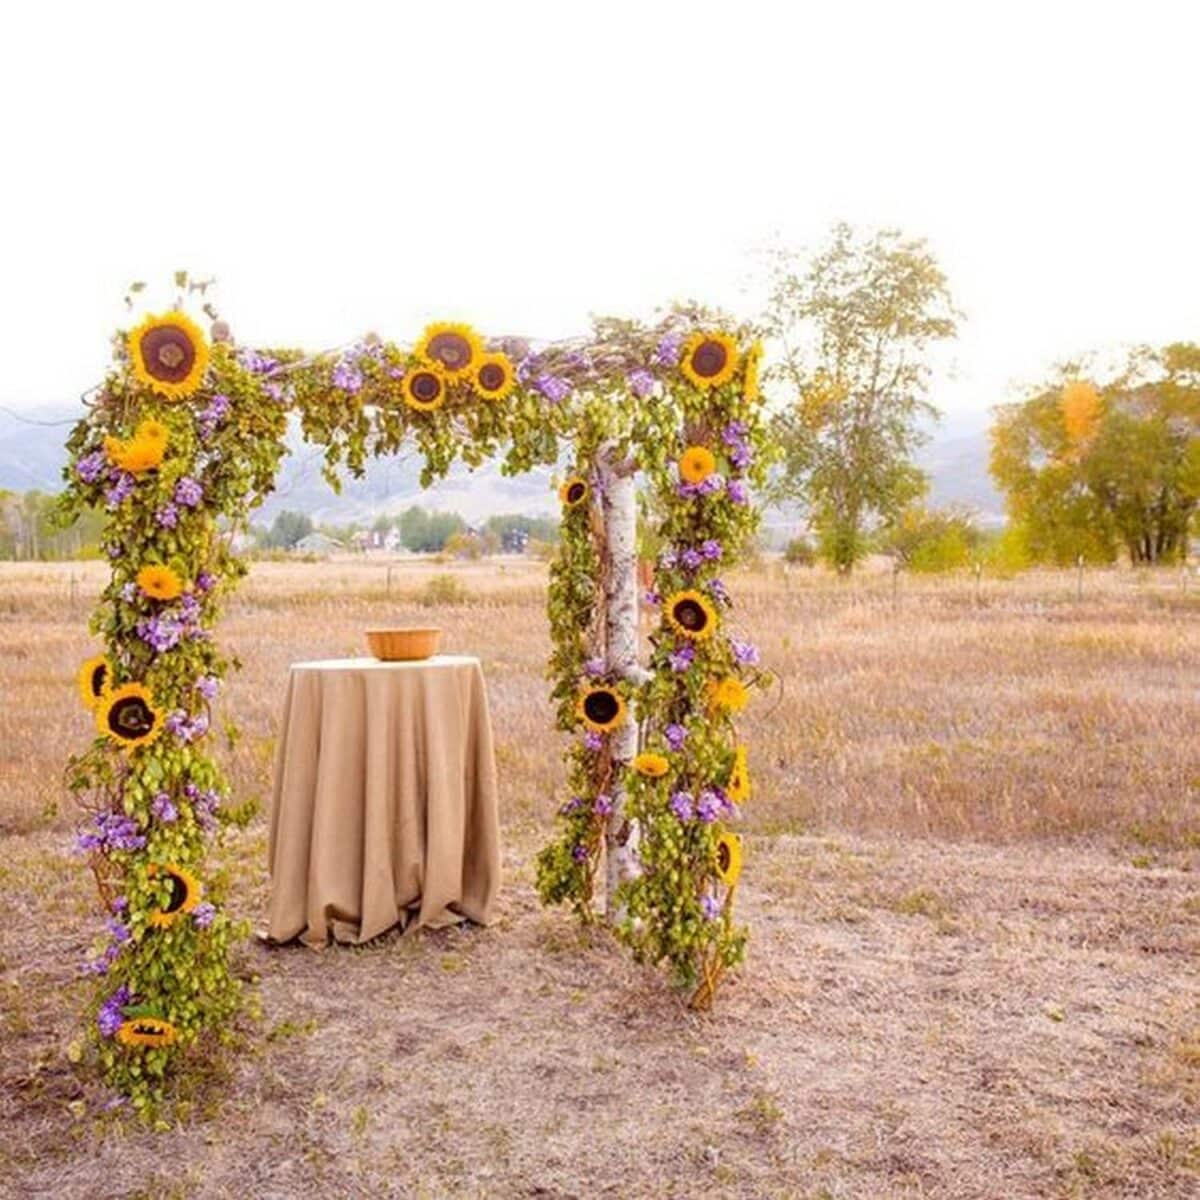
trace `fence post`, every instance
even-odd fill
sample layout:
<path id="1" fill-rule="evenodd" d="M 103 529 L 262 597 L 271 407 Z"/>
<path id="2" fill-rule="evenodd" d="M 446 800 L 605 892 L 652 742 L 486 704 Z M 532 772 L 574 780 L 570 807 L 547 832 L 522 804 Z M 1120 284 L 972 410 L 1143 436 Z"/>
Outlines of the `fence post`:
<path id="1" fill-rule="evenodd" d="M 975 602 L 977 606 L 981 605 L 981 584 L 982 564 L 976 560 L 974 567 L 975 589 Z"/>
<path id="2" fill-rule="evenodd" d="M 1077 575 L 1076 600 L 1081 602 L 1082 594 L 1082 588 L 1084 559 L 1083 554 L 1078 554 L 1076 561 Z"/>

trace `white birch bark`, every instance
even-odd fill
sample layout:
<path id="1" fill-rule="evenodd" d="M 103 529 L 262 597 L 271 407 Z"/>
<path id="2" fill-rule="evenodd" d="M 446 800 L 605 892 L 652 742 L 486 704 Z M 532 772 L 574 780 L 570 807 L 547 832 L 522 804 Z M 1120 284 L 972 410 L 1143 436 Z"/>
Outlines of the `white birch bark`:
<path id="1" fill-rule="evenodd" d="M 602 447 L 597 459 L 601 511 L 604 528 L 603 578 L 604 582 L 604 654 L 608 670 L 617 677 L 639 684 L 647 677 L 638 660 L 637 517 L 634 477 L 636 464 L 628 459 L 620 459 L 613 445 Z M 605 909 L 607 922 L 614 925 L 622 918 L 614 895 L 619 884 L 637 873 L 637 829 L 625 814 L 622 773 L 638 751 L 637 715 L 630 706 L 626 721 L 608 741 L 613 776 L 609 791 L 614 805 L 606 827 Z"/>

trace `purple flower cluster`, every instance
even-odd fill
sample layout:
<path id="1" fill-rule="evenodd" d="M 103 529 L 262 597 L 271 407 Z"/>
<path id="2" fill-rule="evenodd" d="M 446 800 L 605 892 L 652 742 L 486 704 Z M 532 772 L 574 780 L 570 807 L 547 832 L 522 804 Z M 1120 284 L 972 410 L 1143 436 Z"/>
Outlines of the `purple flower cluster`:
<path id="1" fill-rule="evenodd" d="M 110 935 L 110 940 L 98 958 L 84 962 L 81 967 L 82 974 L 102 975 L 107 973 L 120 954 L 122 946 L 130 940 L 131 932 L 125 924 L 114 918 L 109 918 L 106 922 L 106 927 Z"/>
<path id="2" fill-rule="evenodd" d="M 709 580 L 707 586 L 710 593 L 718 603 L 727 606 L 731 604 L 731 596 L 722 580 L 718 577 L 714 577 L 713 579 Z"/>
<path id="3" fill-rule="evenodd" d="M 174 492 L 173 499 L 176 504 L 184 507 L 195 508 L 203 501 L 204 491 L 202 484 L 197 480 L 189 476 L 185 476 L 177 482 Z"/>
<path id="4" fill-rule="evenodd" d="M 581 864 L 587 861 L 588 857 L 588 853 L 586 847 L 581 844 L 577 844 L 572 848 L 571 855 L 574 862 Z"/>
<path id="5" fill-rule="evenodd" d="M 137 636 L 158 653 L 164 653 L 174 648 L 181 640 L 185 631 L 183 622 L 172 616 L 164 614 L 140 619 L 136 627 Z"/>
<path id="6" fill-rule="evenodd" d="M 151 805 L 151 812 L 158 821 L 165 823 L 172 823 L 178 819 L 178 810 L 167 792 L 161 790 L 153 799 Z"/>
<path id="7" fill-rule="evenodd" d="M 746 438 L 748 427 L 744 421 L 735 420 L 728 423 L 722 432 L 722 439 L 728 449 L 727 453 L 730 462 L 737 471 L 745 471 L 751 464 L 753 460 L 753 452 Z"/>
<path id="8" fill-rule="evenodd" d="M 584 671 L 587 676 L 594 678 L 599 677 L 604 675 L 607 669 L 605 660 L 601 657 L 595 657 L 587 660 L 584 664 Z"/>
<path id="9" fill-rule="evenodd" d="M 735 661 L 743 665 L 757 665 L 760 661 L 760 653 L 758 647 L 747 641 L 730 638 L 730 645 Z"/>
<path id="10" fill-rule="evenodd" d="M 215 918 L 217 910 L 211 902 L 203 901 L 195 906 L 192 911 L 192 918 L 197 927 L 206 929 L 211 926 Z"/>
<path id="11" fill-rule="evenodd" d="M 177 709 L 168 716 L 165 723 L 165 729 L 179 739 L 182 743 L 186 744 L 198 739 L 208 732 L 209 726 L 209 719 L 207 715 L 202 713 L 191 718 L 185 710 Z"/>
<path id="12" fill-rule="evenodd" d="M 660 606 L 662 602 L 662 596 L 658 591 L 651 589 L 644 592 L 643 597 L 644 602 L 647 606 L 654 607 Z"/>
<path id="13" fill-rule="evenodd" d="M 207 406 L 198 414 L 198 425 L 201 437 L 205 439 L 209 439 L 227 419 L 232 407 L 230 399 L 227 395 L 219 393 L 214 395 Z"/>
<path id="14" fill-rule="evenodd" d="M 709 537 L 698 547 L 689 547 L 678 553 L 677 558 L 678 563 L 686 570 L 690 572 L 695 572 L 707 563 L 720 560 L 723 554 L 723 549 L 719 541 Z"/>
<path id="15" fill-rule="evenodd" d="M 132 1002 L 132 995 L 127 985 L 121 985 L 100 1007 L 97 1018 L 97 1024 L 99 1031 L 103 1037 L 110 1038 L 114 1036 L 125 1019 L 122 1010 Z"/>
<path id="16" fill-rule="evenodd" d="M 332 382 L 334 386 L 350 394 L 355 394 L 361 390 L 364 380 L 362 373 L 354 364 L 352 359 L 342 357 L 335 366 L 332 376 Z"/>
<path id="17" fill-rule="evenodd" d="M 606 817 L 612 813 L 614 806 L 613 798 L 608 793 L 601 793 L 596 796 L 593 806 L 593 811 L 597 816 Z"/>
<path id="18" fill-rule="evenodd" d="M 638 398 L 645 398 L 652 392 L 655 386 L 655 378 L 646 368 L 638 368 L 628 373 L 627 380 L 631 392 Z"/>
<path id="19" fill-rule="evenodd" d="M 714 472 L 698 483 L 692 484 L 681 480 L 677 485 L 676 489 L 679 496 L 683 498 L 693 498 L 713 495 L 725 488 L 725 479 L 720 473 Z"/>
<path id="20" fill-rule="evenodd" d="M 558 404 L 566 400 L 572 390 L 572 383 L 562 376 L 544 373 L 535 378 L 534 386 L 543 396 L 553 404 Z"/>
<path id="21" fill-rule="evenodd" d="M 278 369 L 280 364 L 276 359 L 249 348 L 245 348 L 239 351 L 238 358 L 243 368 L 253 374 L 262 375 L 270 375 Z"/>
<path id="22" fill-rule="evenodd" d="M 215 699 L 219 689 L 220 681 L 216 676 L 207 675 L 199 678 L 195 684 L 195 690 L 206 700 L 210 702 Z"/>
<path id="23" fill-rule="evenodd" d="M 706 893 L 701 898 L 700 903 L 700 907 L 702 915 L 706 920 L 711 921 L 716 920 L 720 915 L 722 906 L 718 900 L 712 894 Z"/>
<path id="24" fill-rule="evenodd" d="M 715 822 L 726 808 L 728 804 L 723 792 L 714 788 L 706 788 L 701 791 L 696 803 L 696 815 L 698 819 L 707 824 Z"/>
<path id="25" fill-rule="evenodd" d="M 749 503 L 749 492 L 745 483 L 739 479 L 731 479 L 727 485 L 727 495 L 730 501 L 735 504 L 744 505 Z"/>
<path id="26" fill-rule="evenodd" d="M 678 366 L 682 350 L 683 342 L 683 335 L 676 333 L 667 333 L 659 342 L 656 348 L 654 359 L 655 365 L 671 368 Z"/>
<path id="27" fill-rule="evenodd" d="M 160 527 L 168 529 L 175 529 L 178 523 L 179 511 L 177 504 L 169 501 L 160 509 L 156 512 L 155 517 L 156 522 Z"/>
<path id="28" fill-rule="evenodd" d="M 117 473 L 115 480 L 105 493 L 106 508 L 112 510 L 117 508 L 133 494 L 135 484 L 133 475 L 123 471 Z"/>
<path id="29" fill-rule="evenodd" d="M 694 661 L 696 652 L 694 646 L 689 643 L 685 643 L 676 647 L 668 656 L 669 665 L 675 672 L 683 672 L 688 670 Z"/>
<path id="30" fill-rule="evenodd" d="M 603 735 L 598 732 L 589 730 L 584 733 L 583 738 L 583 744 L 586 749 L 592 752 L 598 752 L 603 748 L 604 742 Z"/>
<path id="31" fill-rule="evenodd" d="M 196 576 L 195 583 L 195 587 L 198 592 L 205 594 L 211 591 L 217 582 L 215 575 L 208 571 L 202 571 Z"/>
<path id="32" fill-rule="evenodd" d="M 184 793 L 192 805 L 195 818 L 205 832 L 211 832 L 217 828 L 218 823 L 215 813 L 221 802 L 221 797 L 215 789 L 209 789 L 202 792 L 195 784 L 189 783 L 184 786 Z"/>
<path id="33" fill-rule="evenodd" d="M 681 749 L 688 736 L 688 730 L 683 726 L 677 723 L 671 723 L 666 726 L 663 732 L 666 740 L 671 750 L 676 752 Z"/>
<path id="34" fill-rule="evenodd" d="M 102 451 L 96 450 L 81 458 L 76 465 L 76 473 L 81 480 L 86 483 L 94 483 L 105 474 L 107 467 L 106 458 Z"/>
<path id="35" fill-rule="evenodd" d="M 683 791 L 677 791 L 670 797 L 670 809 L 680 822 L 691 820 L 694 814 L 694 799 L 690 792 Z"/>
<path id="36" fill-rule="evenodd" d="M 559 814 L 563 816 L 568 816 L 580 810 L 584 805 L 583 797 L 578 796 L 573 796 L 570 800 L 566 801 L 559 809 Z"/>
<path id="37" fill-rule="evenodd" d="M 290 404 L 294 396 L 294 390 L 290 385 L 286 387 L 280 383 L 271 381 L 263 384 L 263 390 L 272 401 L 281 404 Z"/>
<path id="38" fill-rule="evenodd" d="M 138 824 L 131 816 L 113 811 L 92 814 L 93 828 L 77 834 L 76 847 L 79 852 L 97 851 L 107 854 L 116 851 L 130 851 L 145 847 L 146 837 L 140 833 Z"/>

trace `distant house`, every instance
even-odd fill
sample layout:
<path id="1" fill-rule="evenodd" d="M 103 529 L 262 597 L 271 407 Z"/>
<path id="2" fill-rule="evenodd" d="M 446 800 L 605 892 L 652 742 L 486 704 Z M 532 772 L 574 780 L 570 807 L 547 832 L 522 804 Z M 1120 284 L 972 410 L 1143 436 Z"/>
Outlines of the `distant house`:
<path id="1" fill-rule="evenodd" d="M 325 557 L 344 548 L 339 543 L 321 532 L 312 532 L 301 539 L 292 548 L 292 553 L 318 556 Z"/>
<path id="2" fill-rule="evenodd" d="M 529 535 L 527 531 L 515 528 L 511 528 L 504 531 L 502 538 L 502 549 L 504 553 L 515 554 L 524 554 L 528 547 Z"/>

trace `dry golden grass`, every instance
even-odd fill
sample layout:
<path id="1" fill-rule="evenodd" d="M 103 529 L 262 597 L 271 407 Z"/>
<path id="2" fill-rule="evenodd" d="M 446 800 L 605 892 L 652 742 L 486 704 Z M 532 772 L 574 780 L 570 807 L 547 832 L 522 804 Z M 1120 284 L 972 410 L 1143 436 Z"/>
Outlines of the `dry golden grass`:
<path id="1" fill-rule="evenodd" d="M 0 898 L 0 1195 L 156 1196 L 1192 1196 L 1200 1186 L 1199 892 L 1191 875 L 1200 841 L 1200 585 L 1185 593 L 1176 574 L 1089 573 L 1077 602 L 1073 574 L 927 582 L 870 577 L 849 582 L 773 570 L 733 580 L 737 619 L 784 681 L 779 695 L 758 698 L 745 723 L 759 790 L 745 811 L 750 853 L 741 909 L 754 928 L 750 961 L 708 1018 L 687 1013 L 655 973 L 633 966 L 602 934 L 582 935 L 564 915 L 536 907 L 531 858 L 551 819 L 560 772 L 541 670 L 547 647 L 538 566 L 454 568 L 468 599 L 436 611 L 448 648 L 480 653 L 489 683 L 504 801 L 506 891 L 496 927 L 383 940 L 364 950 L 245 952 L 245 974 L 259 979 L 265 1022 L 245 1054 L 224 1064 L 175 1129 L 148 1135 L 117 1112 L 96 1117 L 107 1097 L 65 1057 L 82 991 L 72 974 L 94 928 L 88 880 L 67 851 L 72 816 L 60 783 L 63 754 L 90 736 L 71 689 L 74 668 L 89 648 L 83 622 L 103 575 L 100 566 L 0 567 Z M 221 631 L 246 666 L 226 695 L 245 732 L 229 763 L 241 800 L 267 798 L 277 712 L 290 660 L 360 652 L 363 627 L 432 617 L 421 601 L 441 565 L 397 565 L 389 595 L 382 565 L 258 565 Z M 228 839 L 235 907 L 258 922 L 266 906 L 265 833 L 261 817 Z"/>

